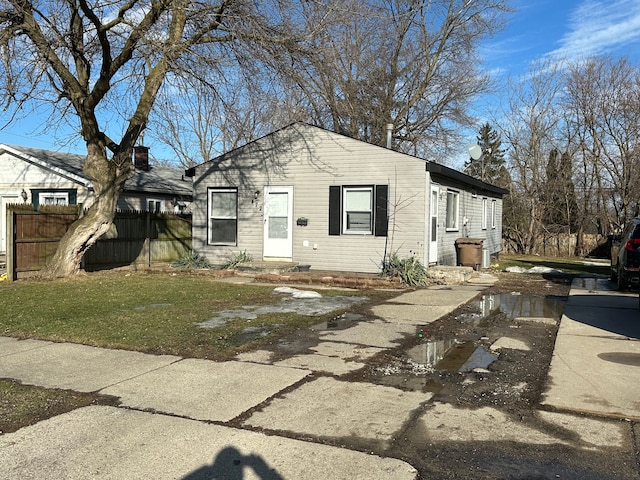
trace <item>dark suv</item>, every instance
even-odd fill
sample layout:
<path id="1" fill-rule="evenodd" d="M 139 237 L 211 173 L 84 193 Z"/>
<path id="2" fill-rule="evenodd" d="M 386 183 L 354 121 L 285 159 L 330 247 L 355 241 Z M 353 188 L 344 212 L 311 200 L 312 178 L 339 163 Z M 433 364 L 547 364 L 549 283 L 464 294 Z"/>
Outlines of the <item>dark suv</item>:
<path id="1" fill-rule="evenodd" d="M 621 235 L 611 236 L 611 279 L 617 283 L 619 289 L 623 290 L 633 286 L 637 287 L 640 283 L 640 218 L 633 218 L 626 226 Z"/>

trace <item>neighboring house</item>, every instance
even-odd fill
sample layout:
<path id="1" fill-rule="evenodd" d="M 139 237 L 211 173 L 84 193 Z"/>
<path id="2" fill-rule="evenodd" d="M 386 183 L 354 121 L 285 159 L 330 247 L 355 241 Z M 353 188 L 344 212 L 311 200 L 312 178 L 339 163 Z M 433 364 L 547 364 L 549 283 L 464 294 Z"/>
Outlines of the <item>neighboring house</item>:
<path id="1" fill-rule="evenodd" d="M 85 156 L 46 150 L 0 144 L 0 252 L 6 251 L 6 205 L 13 203 L 31 203 L 37 208 L 43 204 L 83 204 L 86 208 L 93 202 L 94 194 L 92 183 L 82 170 Z M 118 208 L 147 211 L 177 211 L 189 209 L 192 198 L 192 180 L 184 177 L 182 169 L 156 166 L 149 167 L 147 147 L 136 150 L 135 160 L 136 168 L 134 176 L 126 182 L 124 190 L 118 201 Z"/>
<path id="2" fill-rule="evenodd" d="M 378 273 L 386 255 L 397 253 L 401 259 L 414 255 L 424 264 L 456 265 L 456 239 L 460 237 L 482 238 L 488 254 L 495 255 L 501 250 L 502 222 L 502 197 L 508 191 L 485 183 L 442 165 L 373 145 L 303 123 L 295 123 L 289 126 L 191 169 L 187 173 L 194 178 L 193 227 L 193 248 L 218 266 L 243 251 L 257 260 L 291 261 L 318 270 Z"/>

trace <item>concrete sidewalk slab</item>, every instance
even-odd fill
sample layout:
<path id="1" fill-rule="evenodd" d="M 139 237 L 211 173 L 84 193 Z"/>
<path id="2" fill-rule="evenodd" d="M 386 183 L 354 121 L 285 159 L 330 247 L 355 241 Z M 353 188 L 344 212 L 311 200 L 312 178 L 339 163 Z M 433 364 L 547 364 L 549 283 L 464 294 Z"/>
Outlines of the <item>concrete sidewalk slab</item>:
<path id="1" fill-rule="evenodd" d="M 131 408 L 148 409 L 183 416 L 194 419 L 210 421 L 229 421 L 284 389 L 301 380 L 311 373 L 306 370 L 232 361 L 219 363 L 205 360 L 186 359 L 103 390 L 99 393 L 120 397 L 122 404 Z"/>
<path id="2" fill-rule="evenodd" d="M 414 305 L 435 306 L 448 306 L 464 304 L 476 296 L 486 288 L 479 286 L 458 286 L 455 288 L 440 286 L 442 287 L 434 287 L 426 289 L 421 289 L 405 293 L 389 300 L 385 303 L 394 304 L 400 304 L 405 303 Z"/>
<path id="3" fill-rule="evenodd" d="M 336 438 L 353 436 L 378 442 L 385 448 L 389 445 L 394 435 L 401 429 L 412 413 L 433 397 L 432 393 L 402 391 L 395 388 L 364 383 L 339 381 L 331 378 L 321 377 L 298 388 L 274 400 L 260 411 L 254 413 L 243 423 L 250 426 L 264 428 L 276 431 L 289 431 L 304 435 Z"/>
<path id="4" fill-rule="evenodd" d="M 479 294 L 486 287 L 476 286 L 466 286 L 453 289 L 449 287 L 436 287 L 405 293 L 382 304 L 374 306 L 371 310 L 373 314 L 391 323 L 415 326 L 429 324 L 450 313 L 459 307 L 467 303 Z"/>
<path id="5" fill-rule="evenodd" d="M 561 322 L 561 330 L 558 334 L 549 372 L 548 389 L 544 394 L 542 404 L 564 410 L 583 412 L 627 418 L 640 419 L 640 340 L 627 340 L 614 334 L 602 334 L 600 330 L 564 317 Z"/>
<path id="6" fill-rule="evenodd" d="M 0 337 L 0 357 L 36 349 L 51 345 L 53 342 L 37 340 L 27 339 L 23 340 L 9 337 Z"/>
<path id="7" fill-rule="evenodd" d="M 593 419 L 577 415 L 540 411 L 536 411 L 535 415 L 542 423 L 522 421 L 514 422 L 507 413 L 496 408 L 486 407 L 475 409 L 461 408 L 437 402 L 421 416 L 420 421 L 432 441 L 475 442 L 509 442 L 546 445 L 563 444 L 571 444 L 583 449 L 594 450 L 604 447 L 620 448 L 625 446 L 625 439 L 629 437 L 630 425 L 611 420 Z"/>
<path id="8" fill-rule="evenodd" d="M 332 480 L 409 480 L 417 478 L 415 469 L 403 461 L 319 444 L 311 443 L 173 417 L 110 407 L 86 407 L 39 423 L 0 437 L 0 478 L 13 479 L 45 479 L 84 480 L 88 478 L 98 478 L 102 480 L 200 480 L 214 478 L 257 480 L 261 479 Z"/>
<path id="9" fill-rule="evenodd" d="M 181 359 L 178 357 L 165 355 L 161 356 L 151 355 L 131 351 L 103 349 L 84 345 L 65 343 L 49 343 L 38 348 L 26 349 L 2 357 L 0 364 L 0 377 L 19 379 L 23 383 L 52 388 L 69 389 L 81 392 L 93 392 L 166 366 Z"/>
<path id="10" fill-rule="evenodd" d="M 603 337 L 640 339 L 640 311 L 634 308 L 610 308 L 609 304 L 600 306 L 579 305 L 574 303 L 574 297 L 571 297 L 567 306 L 559 328 L 559 334 L 566 335 L 591 336 Z M 564 322 L 565 318 L 569 321 Z"/>
<path id="11" fill-rule="evenodd" d="M 446 315 L 458 306 L 437 305 L 432 306 L 405 304 L 388 304 L 384 303 L 373 307 L 371 311 L 376 316 L 381 318 L 390 323 L 413 326 L 423 325 L 431 323 Z"/>
<path id="12" fill-rule="evenodd" d="M 402 325 L 394 324 L 379 320 L 368 322 L 361 322 L 354 326 L 346 329 L 334 331 L 325 331 L 320 333 L 320 339 L 324 341 L 341 342 L 350 344 L 376 347 L 383 348 L 392 348 L 396 347 L 405 339 L 409 336 L 414 335 L 416 330 L 414 325 Z"/>
<path id="13" fill-rule="evenodd" d="M 285 367 L 298 368 L 309 370 L 316 372 L 322 372 L 338 376 L 358 370 L 364 367 L 365 363 L 350 361 L 346 361 L 340 358 L 314 354 L 308 354 L 306 355 L 297 355 L 275 363 L 274 365 Z"/>
<path id="14" fill-rule="evenodd" d="M 363 368 L 366 360 L 385 350 L 378 347 L 365 346 L 326 341 L 322 341 L 317 346 L 309 349 L 315 353 L 296 355 L 273 364 L 275 365 L 309 369 L 318 372 L 324 372 L 336 375 L 342 375 Z"/>

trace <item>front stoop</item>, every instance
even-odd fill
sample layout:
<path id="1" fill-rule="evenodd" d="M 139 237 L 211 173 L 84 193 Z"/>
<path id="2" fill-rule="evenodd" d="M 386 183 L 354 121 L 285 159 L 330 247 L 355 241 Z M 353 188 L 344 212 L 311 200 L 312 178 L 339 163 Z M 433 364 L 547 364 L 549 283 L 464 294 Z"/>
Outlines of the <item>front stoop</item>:
<path id="1" fill-rule="evenodd" d="M 238 264 L 235 268 L 236 273 L 241 276 L 254 276 L 258 274 L 263 274 L 280 275 L 286 273 L 295 271 L 299 264 L 295 262 L 262 261 L 260 262 L 247 262 Z"/>
<path id="2" fill-rule="evenodd" d="M 429 266 L 428 271 L 429 277 L 434 281 L 438 281 L 448 285 L 460 285 L 466 283 L 474 276 L 475 272 L 472 267 L 435 265 L 437 266 Z"/>

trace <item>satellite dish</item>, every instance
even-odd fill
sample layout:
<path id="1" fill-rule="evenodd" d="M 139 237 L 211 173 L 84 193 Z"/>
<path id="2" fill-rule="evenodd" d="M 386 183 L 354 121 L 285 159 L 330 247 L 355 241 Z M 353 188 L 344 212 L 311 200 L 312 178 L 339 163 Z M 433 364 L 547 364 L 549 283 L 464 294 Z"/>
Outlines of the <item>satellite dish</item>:
<path id="1" fill-rule="evenodd" d="M 467 146 L 468 151 L 470 155 L 473 160 L 478 160 L 482 155 L 482 151 L 481 147 L 475 144 L 471 144 Z"/>

